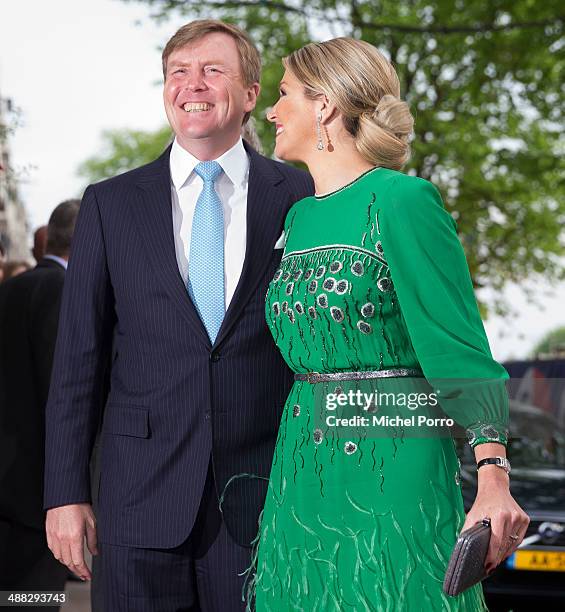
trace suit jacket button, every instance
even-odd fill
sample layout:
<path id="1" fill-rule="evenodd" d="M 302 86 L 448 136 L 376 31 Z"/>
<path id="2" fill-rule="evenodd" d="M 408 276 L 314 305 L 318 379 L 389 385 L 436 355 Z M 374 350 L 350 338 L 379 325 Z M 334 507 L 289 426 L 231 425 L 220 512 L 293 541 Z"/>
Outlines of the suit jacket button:
<path id="1" fill-rule="evenodd" d="M 214 362 L 218 362 L 220 359 L 220 355 L 221 354 L 213 352 L 215 353 L 211 353 L 210 358 L 211 361 Z"/>

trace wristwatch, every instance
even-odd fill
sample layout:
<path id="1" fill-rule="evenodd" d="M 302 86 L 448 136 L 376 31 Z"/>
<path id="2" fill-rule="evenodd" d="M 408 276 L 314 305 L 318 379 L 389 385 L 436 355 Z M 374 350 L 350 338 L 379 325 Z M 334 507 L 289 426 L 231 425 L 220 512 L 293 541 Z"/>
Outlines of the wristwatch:
<path id="1" fill-rule="evenodd" d="M 507 458 L 499 456 L 491 457 L 480 460 L 477 464 L 477 470 L 484 465 L 492 464 L 496 465 L 504 470 L 508 474 L 510 474 L 511 468 L 510 463 Z"/>

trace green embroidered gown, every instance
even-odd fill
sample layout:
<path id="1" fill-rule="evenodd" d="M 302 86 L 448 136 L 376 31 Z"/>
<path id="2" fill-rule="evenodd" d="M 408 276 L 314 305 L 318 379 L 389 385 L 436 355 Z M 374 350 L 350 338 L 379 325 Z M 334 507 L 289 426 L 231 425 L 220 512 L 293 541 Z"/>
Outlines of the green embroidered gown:
<path id="1" fill-rule="evenodd" d="M 456 223 L 444 208 L 438 190 L 428 181 L 383 168 L 374 168 L 338 191 L 301 200 L 292 207 L 285 222 L 286 244 L 281 263 L 266 295 L 266 318 L 276 343 L 291 368 L 298 373 L 420 368 L 425 382 L 444 395 L 443 411 L 466 429 L 470 445 L 507 441 L 508 400 L 504 383 L 507 373 L 492 357 L 479 314 L 464 253 L 456 234 Z M 486 610 L 480 584 L 453 598 L 442 593 L 443 578 L 451 551 L 465 518 L 459 480 L 459 465 L 452 437 L 414 437 L 406 434 L 384 437 L 333 430 L 317 418 L 320 384 L 296 381 L 289 395 L 281 420 L 268 491 L 257 537 L 253 573 L 248 576 L 247 597 L 259 612 L 313 611 Z M 339 391 L 345 384 L 325 383 L 325 390 Z"/>

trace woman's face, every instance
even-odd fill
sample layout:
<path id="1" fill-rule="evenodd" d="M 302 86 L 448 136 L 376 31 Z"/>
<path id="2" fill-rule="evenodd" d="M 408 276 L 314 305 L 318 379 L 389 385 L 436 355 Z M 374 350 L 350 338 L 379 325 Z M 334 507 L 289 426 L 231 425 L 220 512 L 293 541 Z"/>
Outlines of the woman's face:
<path id="1" fill-rule="evenodd" d="M 303 86 L 290 71 L 286 70 L 280 83 L 279 99 L 267 115 L 267 119 L 275 124 L 275 155 L 280 159 L 288 161 L 300 161 L 305 162 L 316 148 L 316 115 L 315 102 L 304 95 Z"/>

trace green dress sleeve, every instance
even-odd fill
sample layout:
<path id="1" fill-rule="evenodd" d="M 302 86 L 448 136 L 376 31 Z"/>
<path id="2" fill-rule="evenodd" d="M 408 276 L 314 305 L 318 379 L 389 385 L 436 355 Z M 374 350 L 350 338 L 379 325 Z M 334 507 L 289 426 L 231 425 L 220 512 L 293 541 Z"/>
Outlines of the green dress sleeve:
<path id="1" fill-rule="evenodd" d="M 456 233 L 456 222 L 445 209 L 437 188 L 427 180 L 400 174 L 388 190 L 377 212 L 377 230 L 382 249 L 413 347 L 425 377 L 436 392 L 443 411 L 465 429 L 471 447 L 488 442 L 508 443 L 508 396 L 505 384 L 509 374 L 492 356 L 477 304 L 464 251 Z"/>

